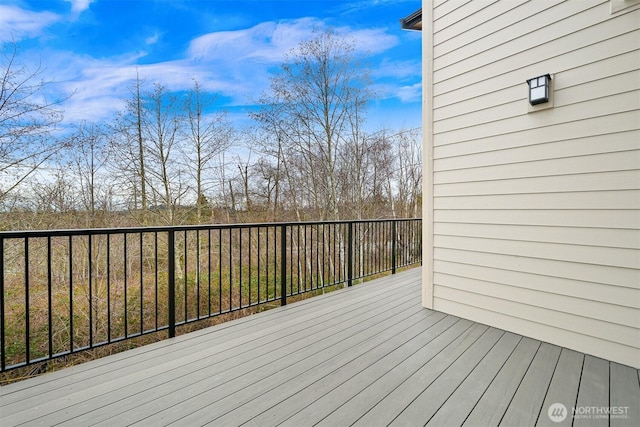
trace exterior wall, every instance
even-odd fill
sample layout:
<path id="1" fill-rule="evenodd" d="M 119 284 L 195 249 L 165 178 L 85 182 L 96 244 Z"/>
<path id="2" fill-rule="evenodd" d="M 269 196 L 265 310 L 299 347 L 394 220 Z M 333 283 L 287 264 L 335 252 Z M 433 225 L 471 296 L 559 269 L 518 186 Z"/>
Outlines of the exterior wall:
<path id="1" fill-rule="evenodd" d="M 423 0 L 424 161 L 424 306 L 640 368 L 640 2 L 632 0 L 529 1 L 499 1 Z M 553 79 L 553 106 L 530 111 L 526 79 L 549 73 Z"/>

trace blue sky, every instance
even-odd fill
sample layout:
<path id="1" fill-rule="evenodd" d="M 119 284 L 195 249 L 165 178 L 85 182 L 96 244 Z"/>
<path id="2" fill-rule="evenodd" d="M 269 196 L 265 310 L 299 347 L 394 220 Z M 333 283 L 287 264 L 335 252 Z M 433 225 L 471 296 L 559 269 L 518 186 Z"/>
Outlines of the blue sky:
<path id="1" fill-rule="evenodd" d="M 420 33 L 400 30 L 399 19 L 421 7 L 421 0 L 83 0 L 0 0 L 0 42 L 16 41 L 20 49 L 19 60 L 33 67 L 40 63 L 45 80 L 55 80 L 49 89 L 55 94 L 74 93 L 63 105 L 66 122 L 106 120 L 121 107 L 137 71 L 147 84 L 158 82 L 171 90 L 181 91 L 189 88 L 196 78 L 206 90 L 218 94 L 218 107 L 229 111 L 230 118 L 242 123 L 258 97 L 268 86 L 269 76 L 283 60 L 285 53 L 310 36 L 313 30 L 331 27 L 352 39 L 358 52 L 370 54 L 375 90 L 379 98 L 370 107 L 368 127 L 372 129 L 389 128 L 394 129 L 420 127 L 421 86 L 420 63 Z"/>

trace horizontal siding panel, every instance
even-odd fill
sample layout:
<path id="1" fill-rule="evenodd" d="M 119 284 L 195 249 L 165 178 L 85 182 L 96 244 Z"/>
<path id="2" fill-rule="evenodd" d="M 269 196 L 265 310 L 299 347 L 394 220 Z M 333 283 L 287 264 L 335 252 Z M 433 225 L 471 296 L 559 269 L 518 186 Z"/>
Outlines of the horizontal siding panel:
<path id="1" fill-rule="evenodd" d="M 479 64 L 490 63 L 531 50 L 541 45 L 561 38 L 568 32 L 582 31 L 586 26 L 612 19 L 608 13 L 608 5 L 600 0 L 596 2 L 583 0 L 576 4 L 569 2 L 564 2 L 552 7 L 542 6 L 536 10 L 528 10 L 529 15 L 520 15 L 520 19 L 516 19 L 501 31 L 495 32 L 466 45 L 462 48 L 445 53 L 434 47 L 434 70 L 436 71 L 455 65 L 455 74 L 444 74 L 443 79 L 459 74 L 458 68 L 463 67 L 467 71 L 473 69 Z"/>
<path id="2" fill-rule="evenodd" d="M 608 285 L 640 289 L 640 271 L 633 269 L 622 268 L 602 265 L 586 264 L 578 264 L 566 261 L 524 257 L 513 255 L 496 254 L 443 248 L 434 248 L 434 260 L 468 264 L 500 269 L 517 271 L 534 274 L 551 276 L 573 280 L 598 283 Z"/>
<path id="3" fill-rule="evenodd" d="M 469 2 L 473 0 L 432 0 L 433 8 L 433 19 L 435 20 L 440 19 L 454 10 Z"/>
<path id="4" fill-rule="evenodd" d="M 592 45 L 603 42 L 603 34 L 607 35 L 606 41 L 610 47 L 619 43 L 618 38 L 630 32 L 637 31 L 640 11 L 636 11 L 611 19 L 607 12 L 602 12 L 607 6 L 602 6 L 588 11 L 599 23 L 566 35 L 565 25 L 570 23 L 572 27 L 581 28 L 586 25 L 581 16 L 569 21 L 565 21 L 555 24 L 552 36 L 558 38 L 550 43 L 541 43 L 545 40 L 551 40 L 548 32 L 550 28 L 544 28 L 532 34 L 524 40 L 517 39 L 500 47 L 455 63 L 442 69 L 440 58 L 434 58 L 434 68 L 433 79 L 435 86 L 436 95 L 457 88 L 469 85 L 484 79 L 488 76 L 499 76 L 509 69 L 515 75 L 514 71 L 533 65 L 540 71 L 543 64 L 550 59 L 586 48 L 592 49 Z M 581 61 L 572 63 L 571 68 L 582 63 L 594 61 L 589 54 Z M 560 70 L 554 67 L 546 71 L 554 74 Z"/>
<path id="5" fill-rule="evenodd" d="M 475 126 L 442 133 L 434 133 L 434 145 L 438 146 L 470 140 L 476 140 L 499 135 L 527 130 L 534 128 L 552 126 L 569 122 L 577 121 L 631 111 L 640 110 L 640 97 L 637 91 L 632 91 L 610 96 L 606 98 L 593 100 L 539 111 L 534 114 L 523 114 L 499 121 L 480 124 Z"/>
<path id="6" fill-rule="evenodd" d="M 636 170 L 629 171 L 610 172 L 574 175 L 551 176 L 527 178 L 511 178 L 499 180 L 444 184 L 438 184 L 434 186 L 434 193 L 436 197 L 472 195 L 490 195 L 526 193 L 531 194 L 542 193 L 589 191 L 626 190 L 635 190 L 640 189 L 640 171 Z M 637 155 L 640 157 L 640 150 Z"/>
<path id="7" fill-rule="evenodd" d="M 497 224 L 566 227 L 588 227 L 614 229 L 640 229 L 640 213 L 636 210 L 583 210 L 579 211 L 569 210 L 538 210 L 534 209 L 528 210 L 470 210 L 435 210 L 434 215 L 435 223 Z"/>
<path id="8" fill-rule="evenodd" d="M 464 141 L 452 144 L 434 147 L 434 160 L 456 156 L 480 153 L 493 153 L 499 150 L 522 147 L 547 143 L 572 140 L 579 141 L 583 139 L 622 132 L 634 131 L 640 129 L 640 111 L 631 111 L 615 114 L 610 114 L 578 121 L 558 124 L 551 126 L 524 130 L 490 137 L 479 140 Z M 624 138 L 623 145 L 632 142 L 632 147 L 637 147 L 637 140 Z M 609 151 L 621 151 L 614 148 Z M 606 152 L 610 150 L 601 150 L 600 152 Z"/>
<path id="9" fill-rule="evenodd" d="M 574 263 L 600 265 L 634 269 L 640 274 L 640 251 L 633 249 L 627 249 L 552 243 L 508 240 L 466 237 L 434 235 L 434 247 L 496 254 L 511 255 L 523 257 L 565 261 Z"/>
<path id="10" fill-rule="evenodd" d="M 478 95 L 474 95 L 470 91 L 466 93 L 468 97 L 456 103 L 445 105 L 434 109 L 433 113 L 434 117 L 434 124 L 440 121 L 456 117 L 460 117 L 464 118 L 467 114 L 471 114 L 489 108 L 495 107 L 518 100 L 522 101 L 527 94 L 527 89 L 526 82 L 520 82 L 516 85 L 504 88 L 496 88 L 491 92 Z"/>
<path id="11" fill-rule="evenodd" d="M 508 330 L 554 344 L 566 347 L 589 354 L 607 359 L 611 359 L 630 366 L 638 366 L 638 349 L 633 346 L 613 342 L 607 339 L 600 339 L 580 334 L 564 329 L 518 318 L 498 313 L 453 301 L 439 298 L 434 298 L 434 309 L 485 324 L 503 329 L 508 326 Z"/>
<path id="12" fill-rule="evenodd" d="M 434 197 L 434 209 L 526 209 L 604 209 L 608 210 L 615 209 L 640 209 L 640 192 L 635 190 L 627 190 L 623 191 L 584 192 L 540 194 L 501 195 L 446 197 Z"/>
<path id="13" fill-rule="evenodd" d="M 590 301 L 594 304 L 600 302 L 634 309 L 638 316 L 636 320 L 640 319 L 640 313 L 637 314 L 640 299 L 640 289 L 635 289 L 616 286 L 608 286 L 591 282 L 574 280 L 546 275 L 492 268 L 481 266 L 443 261 L 435 261 L 434 266 L 434 274 L 445 274 L 477 279 L 482 281 L 489 282 L 527 289 L 532 289 L 548 293 L 582 298 Z"/>
<path id="14" fill-rule="evenodd" d="M 617 152 L 542 160 L 538 160 L 527 162 L 477 167 L 462 169 L 438 171 L 438 160 L 433 163 L 436 170 L 433 180 L 434 184 L 456 183 L 518 178 L 528 178 L 548 176 L 584 174 L 620 171 L 637 171 L 640 167 L 640 150 Z M 636 178 L 633 183 L 638 183 Z"/>
<path id="15" fill-rule="evenodd" d="M 636 0 L 610 0 L 610 8 L 611 14 L 618 13 L 622 11 L 640 8 L 640 3 Z"/>
<path id="16" fill-rule="evenodd" d="M 443 28 L 453 25 L 457 22 L 464 19 L 469 16 L 486 7 L 497 0 L 485 0 L 481 1 L 461 0 L 451 0 L 434 8 L 434 16 L 433 29 L 434 33 Z"/>
<path id="17" fill-rule="evenodd" d="M 569 105 L 589 101 L 593 99 L 602 98 L 606 100 L 614 100 L 612 96 L 625 93 L 632 90 L 640 91 L 640 71 L 638 70 L 603 79 L 573 86 L 563 89 L 554 91 L 554 109 Z M 511 118 L 527 113 L 528 109 L 527 92 L 527 86 L 523 83 L 520 87 L 519 96 L 510 102 L 495 106 L 487 106 L 474 112 L 441 120 L 435 122 L 433 127 L 434 133 L 440 133 L 477 126 L 483 124 Z"/>
<path id="18" fill-rule="evenodd" d="M 566 70 L 554 74 L 554 87 L 556 91 L 565 89 L 570 87 L 627 73 L 640 69 L 640 50 L 634 50 L 629 52 Z"/>
<path id="19" fill-rule="evenodd" d="M 526 113 L 527 105 L 524 96 L 526 96 L 526 86 L 522 85 L 520 89 L 520 97 L 513 101 L 494 106 L 486 106 L 476 111 L 446 119 L 435 121 L 433 127 L 434 134 L 438 134 L 455 130 L 468 128 L 486 123 L 502 120 L 518 116 Z"/>
<path id="20" fill-rule="evenodd" d="M 494 33 L 501 31 L 517 22 L 527 19 L 533 14 L 552 7 L 561 2 L 555 0 L 546 2 L 542 4 L 530 1 L 526 2 L 504 1 L 495 2 L 471 15 L 464 18 L 443 28 L 436 26 L 434 36 L 434 55 L 438 56 L 460 48 Z"/>
<path id="21" fill-rule="evenodd" d="M 604 59 L 600 61 L 580 66 L 554 73 L 554 87 L 556 92 L 563 89 L 621 74 L 636 71 L 640 68 L 640 51 L 636 50 Z M 523 80 L 514 85 L 502 88 L 494 88 L 490 93 L 476 94 L 472 93 L 475 86 L 470 86 L 460 93 L 466 97 L 452 104 L 445 105 L 434 109 L 434 121 L 440 120 L 463 115 L 516 100 L 526 98 L 527 85 Z"/>
<path id="22" fill-rule="evenodd" d="M 576 85 L 554 91 L 554 109 L 563 106 L 587 101 L 591 99 L 604 98 L 609 100 L 611 95 L 621 94 L 631 90 L 639 91 L 640 87 L 640 71 L 637 70 L 621 74 L 606 78 L 585 83 L 580 85 Z"/>
<path id="23" fill-rule="evenodd" d="M 445 299 L 476 307 L 489 307 L 493 311 L 513 317 L 557 327 L 561 325 L 565 329 L 584 335 L 631 346 L 635 348 L 640 348 L 640 334 L 636 328 L 615 324 L 591 318 L 573 315 L 562 311 L 558 311 L 517 302 L 459 290 L 437 285 L 434 288 L 434 298 Z"/>
<path id="24" fill-rule="evenodd" d="M 637 329 L 640 335 L 640 309 L 610 304 L 599 301 L 595 301 L 584 298 L 582 292 L 572 295 L 564 295 L 553 292 L 549 293 L 532 288 L 527 288 L 485 281 L 458 275 L 452 275 L 435 272 L 434 281 L 440 288 L 444 287 L 470 293 L 481 294 L 486 296 L 556 311 L 583 317 L 592 317 L 597 320 L 621 325 Z"/>
<path id="25" fill-rule="evenodd" d="M 529 225 L 477 224 L 445 223 L 435 222 L 433 231 L 435 235 L 499 239 L 519 241 L 541 242 L 566 244 L 633 249 L 640 249 L 640 230 L 600 228 L 566 227 L 549 227 Z"/>
<path id="26" fill-rule="evenodd" d="M 603 39 L 599 38 L 590 45 L 580 48 L 572 45 L 572 49 L 559 55 L 546 58 L 530 58 L 524 62 L 516 64 L 503 64 L 499 67 L 487 66 L 475 72 L 470 76 L 464 75 L 445 80 L 434 80 L 433 84 L 434 98 L 434 108 L 439 108 L 472 97 L 492 92 L 496 89 L 514 86 L 525 83 L 527 78 L 545 73 L 559 74 L 564 71 L 609 58 L 636 51 L 640 48 L 640 32 L 636 27 L 613 38 Z"/>
<path id="27" fill-rule="evenodd" d="M 438 171 L 482 167 L 513 163 L 517 163 L 591 155 L 634 150 L 640 149 L 640 130 L 635 130 L 602 135 L 597 135 L 575 139 L 546 143 L 539 143 L 535 140 L 529 141 L 529 145 L 515 147 L 477 153 L 463 154 L 446 158 L 437 158 L 435 164 Z M 522 143 L 518 139 L 514 138 L 517 143 Z M 491 149 L 488 145 L 485 149 Z"/>

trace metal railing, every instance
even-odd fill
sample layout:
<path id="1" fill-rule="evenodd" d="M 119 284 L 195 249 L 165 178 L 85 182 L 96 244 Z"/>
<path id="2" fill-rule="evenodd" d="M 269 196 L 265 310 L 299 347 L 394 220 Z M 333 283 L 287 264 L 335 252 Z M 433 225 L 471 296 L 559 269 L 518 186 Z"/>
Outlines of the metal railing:
<path id="1" fill-rule="evenodd" d="M 177 326 L 266 303 L 286 304 L 288 297 L 341 284 L 351 286 L 355 280 L 421 262 L 421 219 L 376 220 L 188 226 L 40 231 L 0 232 L 0 372 L 167 329 L 169 337 L 175 336 Z"/>

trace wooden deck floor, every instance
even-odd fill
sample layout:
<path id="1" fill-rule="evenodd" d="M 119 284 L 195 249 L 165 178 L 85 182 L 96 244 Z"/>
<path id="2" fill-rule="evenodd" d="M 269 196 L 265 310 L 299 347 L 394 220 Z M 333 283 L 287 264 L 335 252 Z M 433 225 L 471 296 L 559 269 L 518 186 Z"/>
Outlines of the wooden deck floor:
<path id="1" fill-rule="evenodd" d="M 420 307 L 420 270 L 413 270 L 293 304 L 0 388 L 0 422 L 1 426 L 25 425 L 163 425 L 268 426 L 281 424 L 293 426 L 394 425 L 572 425 L 640 425 L 640 386 L 638 370 Z M 563 403 L 570 413 L 563 423 L 553 423 L 547 413 L 553 403 Z M 571 407 L 590 412 L 574 419 Z M 614 406 L 618 414 L 610 417 L 601 413 Z"/>

